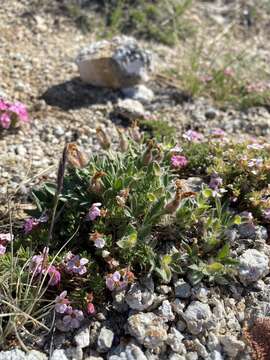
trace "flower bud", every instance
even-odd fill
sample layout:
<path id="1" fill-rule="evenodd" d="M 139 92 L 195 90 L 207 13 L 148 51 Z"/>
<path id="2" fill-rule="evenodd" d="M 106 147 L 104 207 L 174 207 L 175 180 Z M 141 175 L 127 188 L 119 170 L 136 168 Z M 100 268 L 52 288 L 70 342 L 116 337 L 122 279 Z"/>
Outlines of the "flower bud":
<path id="1" fill-rule="evenodd" d="M 111 145 L 111 141 L 107 134 L 106 133 L 101 127 L 97 127 L 96 130 L 97 137 L 102 148 L 105 150 L 109 149 Z"/>

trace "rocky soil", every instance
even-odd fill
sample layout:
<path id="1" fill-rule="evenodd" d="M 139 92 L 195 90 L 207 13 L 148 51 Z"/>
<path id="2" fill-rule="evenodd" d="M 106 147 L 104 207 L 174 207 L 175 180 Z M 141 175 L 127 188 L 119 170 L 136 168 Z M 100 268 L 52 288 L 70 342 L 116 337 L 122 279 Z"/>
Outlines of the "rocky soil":
<path id="1" fill-rule="evenodd" d="M 17 359 L 47 359 L 49 353 L 52 360 L 80 359 L 95 360 L 144 360 L 251 359 L 250 350 L 243 340 L 242 331 L 247 320 L 259 315 L 270 316 L 269 298 L 270 294 L 270 278 L 264 278 L 269 271 L 268 257 L 270 253 L 266 229 L 257 226 L 250 234 L 247 228 L 242 227 L 230 236 L 236 243 L 235 251 L 241 252 L 241 279 L 243 286 L 211 287 L 205 284 L 193 287 L 182 279 L 175 279 L 174 286 L 155 286 L 151 277 L 145 277 L 131 287 L 127 293 L 123 292 L 116 293 L 113 304 L 99 312 L 91 323 L 87 324 L 75 334 L 55 333 L 48 338 L 38 335 L 35 342 L 39 350 L 32 350 L 27 354 L 17 349 L 0 353 L 0 360 Z M 101 125 L 108 130 L 113 142 L 118 138 L 116 127 L 129 125 L 130 115 L 122 117 L 124 94 L 118 90 L 103 89 L 84 84 L 80 79 L 77 67 L 74 61 L 81 48 L 96 40 L 97 34 L 83 34 L 64 16 L 49 13 L 32 6 L 28 0 L 7 0 L 0 6 L 0 77 L 0 95 L 9 99 L 22 101 L 29 106 L 32 121 L 30 125 L 11 132 L 7 130 L 0 133 L 0 220 L 6 215 L 8 196 L 16 194 L 19 209 L 24 209 L 29 187 L 55 175 L 56 165 L 65 142 L 76 141 L 88 155 L 101 149 L 96 137 L 96 127 Z M 244 112 L 231 108 L 217 109 L 211 100 L 203 98 L 190 99 L 180 87 L 169 79 L 155 74 L 147 86 L 153 91 L 154 96 L 145 100 L 139 99 L 139 106 L 145 118 L 161 120 L 176 128 L 179 136 L 183 130 L 191 128 L 207 133 L 212 128 L 221 128 L 233 135 L 255 135 L 270 138 L 270 114 L 267 108 L 252 108 Z M 208 22 L 210 36 L 220 27 L 224 28 L 233 21 L 238 21 L 237 26 L 243 31 L 239 37 L 248 44 L 255 39 L 255 49 L 265 62 L 269 62 L 267 51 L 267 29 L 263 33 L 256 23 L 247 37 L 243 13 L 238 19 L 236 10 L 241 8 L 242 2 L 200 1 L 191 14 L 194 23 Z M 158 55 L 160 70 L 173 62 L 173 58 L 182 52 L 183 44 L 173 50 L 153 43 L 141 43 Z M 260 24 L 267 24 L 268 16 L 264 13 Z M 255 249 L 249 249 L 250 238 L 255 244 Z M 31 348 L 33 343 L 32 337 L 27 345 Z M 108 310 L 112 315 L 107 318 Z"/>

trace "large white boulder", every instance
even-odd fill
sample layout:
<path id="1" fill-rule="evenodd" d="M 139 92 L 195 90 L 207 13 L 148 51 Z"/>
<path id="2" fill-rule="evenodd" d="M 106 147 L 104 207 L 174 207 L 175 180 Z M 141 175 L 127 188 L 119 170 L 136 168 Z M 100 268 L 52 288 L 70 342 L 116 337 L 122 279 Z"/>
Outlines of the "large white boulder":
<path id="1" fill-rule="evenodd" d="M 113 37 L 113 40 L 104 40 L 94 43 L 87 47 L 81 50 L 76 60 L 80 73 L 81 79 L 85 82 L 95 86 L 117 89 L 130 87 L 148 80 L 149 78 L 149 74 L 153 69 L 153 58 L 151 52 L 140 47 L 135 38 L 124 36 Z"/>

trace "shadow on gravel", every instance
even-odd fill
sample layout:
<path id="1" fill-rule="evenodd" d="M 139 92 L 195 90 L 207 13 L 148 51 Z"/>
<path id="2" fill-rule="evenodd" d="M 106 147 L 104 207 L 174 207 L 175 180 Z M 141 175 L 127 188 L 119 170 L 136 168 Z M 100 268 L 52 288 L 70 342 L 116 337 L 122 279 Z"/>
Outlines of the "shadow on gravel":
<path id="1" fill-rule="evenodd" d="M 108 89 L 96 87 L 86 84 L 81 81 L 79 77 L 77 77 L 70 80 L 53 86 L 46 90 L 45 94 L 42 94 L 41 99 L 44 99 L 48 105 L 56 106 L 64 110 L 78 109 L 80 108 L 98 104 L 104 104 L 108 102 L 116 103 L 120 96 L 121 96 L 119 92 Z"/>

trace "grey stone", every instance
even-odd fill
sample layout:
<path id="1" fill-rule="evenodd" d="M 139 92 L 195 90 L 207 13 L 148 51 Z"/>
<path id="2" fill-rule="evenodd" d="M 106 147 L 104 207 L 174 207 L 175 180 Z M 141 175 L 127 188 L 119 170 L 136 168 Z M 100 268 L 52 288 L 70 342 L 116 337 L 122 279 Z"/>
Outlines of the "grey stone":
<path id="1" fill-rule="evenodd" d="M 115 105 L 114 113 L 115 115 L 120 116 L 130 121 L 136 120 L 137 119 L 144 118 L 146 114 L 143 106 L 139 101 L 130 99 L 126 99 L 124 100 L 119 100 L 116 106 Z"/>
<path id="2" fill-rule="evenodd" d="M 74 338 L 74 340 L 77 346 L 81 348 L 84 348 L 90 345 L 90 332 L 88 327 L 86 327 L 81 329 L 77 332 L 77 333 Z"/>
<path id="3" fill-rule="evenodd" d="M 161 285 L 157 287 L 156 290 L 159 293 L 165 295 L 169 294 L 172 290 L 172 288 L 170 286 L 166 285 Z"/>
<path id="4" fill-rule="evenodd" d="M 111 348 L 113 341 L 114 335 L 113 331 L 103 326 L 98 337 L 97 346 L 97 348 L 98 352 L 102 352 L 100 353 L 106 352 Z"/>
<path id="5" fill-rule="evenodd" d="M 70 347 L 66 349 L 65 350 L 65 354 L 69 360 L 82 360 L 83 358 L 83 352 L 81 348 L 77 347 Z"/>
<path id="6" fill-rule="evenodd" d="M 1 351 L 0 354 L 0 360 L 25 360 L 26 358 L 26 354 L 24 352 L 19 349 L 11 349 L 13 350 L 5 351 Z"/>
<path id="7" fill-rule="evenodd" d="M 182 279 L 180 279 L 174 284 L 175 288 L 175 296 L 181 298 L 189 298 L 191 295 L 191 286 L 186 282 Z"/>
<path id="8" fill-rule="evenodd" d="M 188 307 L 185 312 L 184 311 L 183 317 L 187 324 L 188 330 L 189 330 L 191 334 L 197 335 L 204 330 L 205 325 L 206 325 L 208 320 L 210 320 L 212 314 L 209 305 L 207 304 L 202 303 L 198 301 L 193 301 Z"/>
<path id="9" fill-rule="evenodd" d="M 121 89 L 122 93 L 126 96 L 124 97 L 130 98 L 134 100 L 136 100 L 144 104 L 148 104 L 149 103 L 153 100 L 154 96 L 154 94 L 152 90 L 148 88 L 144 85 L 137 85 L 137 86 L 126 88 Z"/>
<path id="10" fill-rule="evenodd" d="M 222 360 L 224 359 L 220 351 L 215 350 L 211 353 L 210 357 L 211 355 L 210 359 L 213 360 Z"/>
<path id="11" fill-rule="evenodd" d="M 147 358 L 144 354 L 142 350 L 137 345 L 130 343 L 132 344 L 129 344 L 125 347 L 118 350 L 117 351 L 117 355 L 110 355 L 108 358 L 108 360 L 147 360 Z"/>
<path id="12" fill-rule="evenodd" d="M 238 271 L 240 281 L 245 285 L 255 282 L 261 279 L 269 273 L 269 258 L 264 254 L 255 249 L 248 249 L 240 256 L 239 261 L 240 262 L 239 269 L 239 273 Z"/>
<path id="13" fill-rule="evenodd" d="M 183 301 L 178 298 L 176 298 L 171 304 L 174 312 L 179 315 L 182 315 L 183 313 L 183 311 L 186 305 Z"/>
<path id="14" fill-rule="evenodd" d="M 30 351 L 30 352 L 26 354 L 26 360 L 47 360 L 48 358 L 49 357 L 45 354 L 39 351 L 33 350 Z"/>
<path id="15" fill-rule="evenodd" d="M 200 301 L 204 303 L 208 303 L 208 296 L 210 292 L 209 293 L 209 289 L 202 284 L 200 284 L 192 288 L 192 294 L 194 298 L 199 300 Z"/>
<path id="16" fill-rule="evenodd" d="M 217 110 L 213 108 L 209 108 L 205 113 L 205 117 L 208 119 L 212 120 L 212 119 L 216 118 L 217 114 L 218 116 Z"/>
<path id="17" fill-rule="evenodd" d="M 233 358 L 235 358 L 239 353 L 240 352 L 244 351 L 244 350 L 246 346 L 244 342 L 237 339 L 235 336 L 231 335 L 225 335 L 220 337 L 220 340 L 223 346 L 224 352 L 229 356 Z"/>
<path id="18" fill-rule="evenodd" d="M 139 343 L 144 345 L 146 348 L 153 349 L 161 346 L 167 339 L 167 327 L 163 319 L 154 314 L 155 313 L 140 313 L 133 315 L 128 318 L 128 324 L 127 328 L 130 335 L 135 337 Z"/>
<path id="19" fill-rule="evenodd" d="M 267 240 L 268 234 L 267 235 L 267 230 L 265 227 L 258 225 L 255 226 L 252 222 L 248 222 L 239 225 L 237 231 L 238 229 L 238 232 L 240 239 L 248 239 L 257 240 L 255 239 L 262 240 Z"/>
<path id="20" fill-rule="evenodd" d="M 135 283 L 131 285 L 131 287 L 126 296 L 126 302 L 129 306 L 131 309 L 140 311 L 145 310 L 146 310 L 152 305 L 155 298 L 155 295 L 146 288 L 137 283 Z"/>
<path id="21" fill-rule="evenodd" d="M 173 353 L 169 355 L 169 360 L 186 360 L 186 357 L 178 354 L 177 353 Z"/>
<path id="22" fill-rule="evenodd" d="M 200 356 L 204 359 L 207 359 L 209 354 L 208 353 L 205 347 L 199 340 L 200 339 L 194 339 L 193 344 L 194 348 L 198 354 Z"/>
<path id="23" fill-rule="evenodd" d="M 61 349 L 57 349 L 53 351 L 51 358 L 51 360 L 69 360 L 65 353 L 65 350 Z"/>
<path id="24" fill-rule="evenodd" d="M 103 40 L 92 44 L 86 48 L 82 49 L 76 60 L 82 80 L 95 86 L 112 88 L 116 89 L 130 87 L 148 80 L 149 78 L 149 74 L 153 69 L 153 57 L 150 52 L 141 48 L 134 38 L 123 36 L 118 36 L 109 41 Z"/>
<path id="25" fill-rule="evenodd" d="M 184 338 L 184 337 L 178 330 L 173 327 L 172 327 L 168 335 L 166 342 L 175 353 L 184 354 L 186 351 L 185 346 L 182 342 L 182 341 Z"/>
<path id="26" fill-rule="evenodd" d="M 175 319 L 175 315 L 173 314 L 171 305 L 169 301 L 168 300 L 164 300 L 162 303 L 162 304 L 158 309 L 158 315 L 163 318 L 165 322 L 172 321 Z"/>
<path id="27" fill-rule="evenodd" d="M 123 291 L 113 292 L 112 297 L 113 295 L 113 308 L 117 311 L 121 313 L 125 312 L 129 310 L 129 307 L 125 300 L 126 298 L 126 292 L 124 289 Z"/>
<path id="28" fill-rule="evenodd" d="M 198 358 L 199 358 L 197 353 L 195 352 L 188 352 L 186 355 L 186 360 L 198 360 Z"/>

